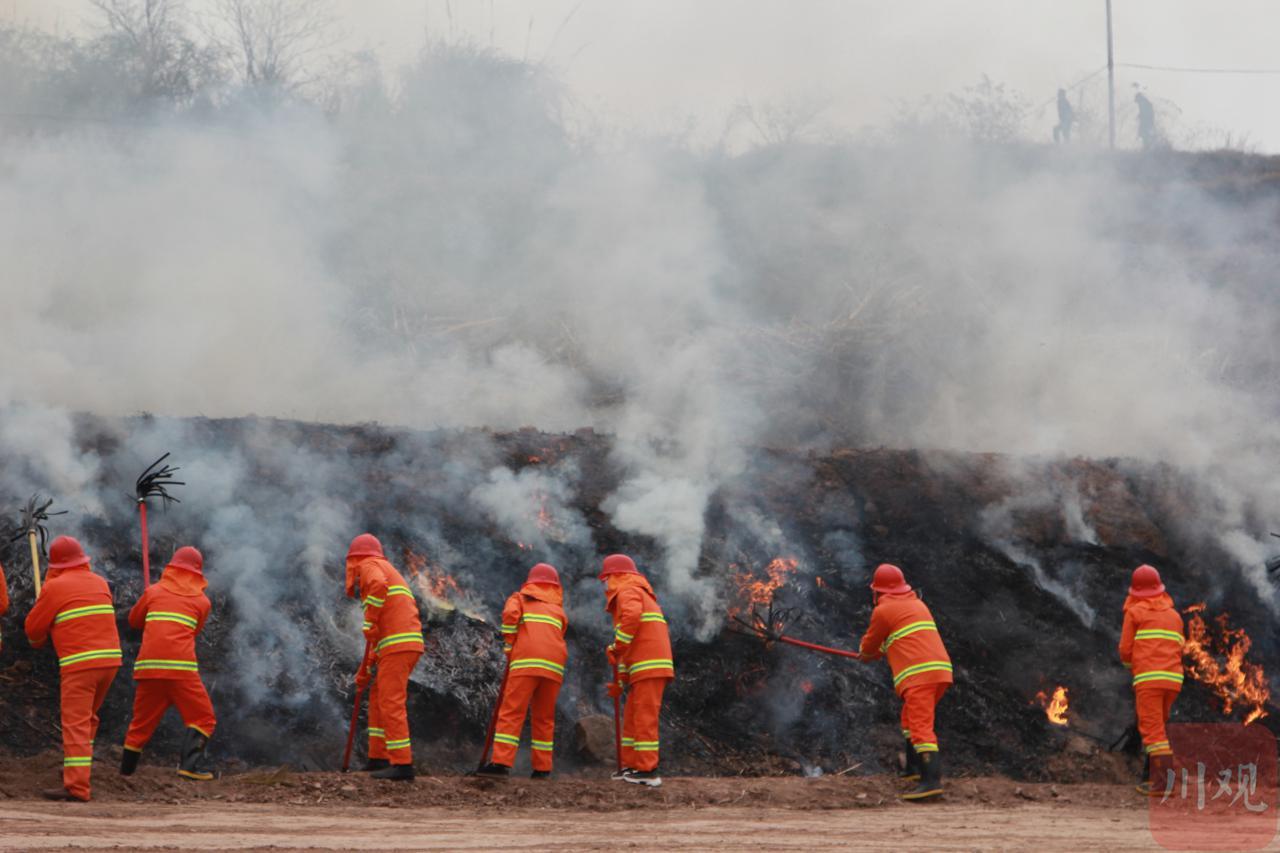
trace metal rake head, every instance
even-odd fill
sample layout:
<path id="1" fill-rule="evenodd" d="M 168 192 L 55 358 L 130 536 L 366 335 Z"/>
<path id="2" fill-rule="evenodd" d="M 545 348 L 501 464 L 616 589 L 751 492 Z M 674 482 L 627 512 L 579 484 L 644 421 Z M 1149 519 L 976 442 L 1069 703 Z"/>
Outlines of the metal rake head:
<path id="1" fill-rule="evenodd" d="M 747 634 L 763 640 L 767 643 L 778 641 L 787 628 L 803 615 L 798 608 L 776 608 L 771 601 L 766 610 L 762 613 L 758 604 L 753 604 L 749 621 L 736 613 L 731 614 L 731 619 L 738 624 L 730 627 L 741 633 Z"/>
<path id="2" fill-rule="evenodd" d="M 48 512 L 53 503 L 53 498 L 45 499 L 38 493 L 31 496 L 26 504 L 20 511 L 20 523 L 12 530 L 10 541 L 17 541 L 34 532 L 39 538 L 39 545 L 41 552 L 45 552 L 48 539 L 48 530 L 44 523 L 52 516 L 67 514 L 68 511 Z"/>
<path id="3" fill-rule="evenodd" d="M 136 500 L 141 504 L 149 497 L 160 497 L 166 506 L 171 502 L 180 502 L 180 500 L 169 493 L 166 487 L 184 485 L 186 482 L 174 480 L 174 475 L 180 468 L 161 464 L 171 455 L 167 452 L 146 469 L 137 479 L 135 485 Z"/>

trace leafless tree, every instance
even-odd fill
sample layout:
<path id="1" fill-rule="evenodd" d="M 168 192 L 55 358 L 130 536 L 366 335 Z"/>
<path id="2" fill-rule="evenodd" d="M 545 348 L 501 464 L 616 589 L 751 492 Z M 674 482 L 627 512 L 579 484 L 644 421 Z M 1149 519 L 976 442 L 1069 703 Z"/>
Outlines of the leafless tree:
<path id="1" fill-rule="evenodd" d="M 102 16 L 106 31 L 101 43 L 110 55 L 118 59 L 137 82 L 137 96 L 144 100 L 161 98 L 176 102 L 185 102 L 217 76 L 216 59 L 211 51 L 196 44 L 188 36 L 185 0 L 89 0 Z"/>
<path id="2" fill-rule="evenodd" d="M 235 73 L 245 85 L 293 90 L 315 82 L 320 75 L 321 65 L 340 39 L 335 19 L 328 3 L 323 0 L 212 0 L 210 12 L 203 23 L 206 34 L 234 66 Z"/>

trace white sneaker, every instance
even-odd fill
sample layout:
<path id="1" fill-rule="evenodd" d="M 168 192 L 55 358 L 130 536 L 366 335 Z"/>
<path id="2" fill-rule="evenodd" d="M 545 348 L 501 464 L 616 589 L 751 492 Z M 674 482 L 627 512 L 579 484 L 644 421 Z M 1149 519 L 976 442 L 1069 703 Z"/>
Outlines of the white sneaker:
<path id="1" fill-rule="evenodd" d="M 628 769 L 623 774 L 623 781 L 634 784 L 638 784 L 656 788 L 662 786 L 662 780 L 656 769 L 651 771 L 643 771 Z"/>
<path id="2" fill-rule="evenodd" d="M 631 768 L 624 768 L 611 774 L 610 778 L 613 780 L 624 780 L 627 773 L 632 772 Z"/>

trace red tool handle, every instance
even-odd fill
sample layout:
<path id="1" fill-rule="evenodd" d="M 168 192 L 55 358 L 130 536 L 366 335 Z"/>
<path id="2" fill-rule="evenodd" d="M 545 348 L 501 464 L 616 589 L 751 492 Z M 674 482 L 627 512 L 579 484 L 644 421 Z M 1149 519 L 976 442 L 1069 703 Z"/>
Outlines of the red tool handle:
<path id="1" fill-rule="evenodd" d="M 622 748 L 621 719 L 620 700 L 618 696 L 612 696 L 615 736 L 615 750 L 617 770 L 619 772 L 623 771 Z M 615 663 L 612 667 L 613 681 L 615 685 L 619 684 L 617 667 Z"/>
<path id="2" fill-rule="evenodd" d="M 147 513 L 145 501 L 139 499 L 138 503 L 141 528 L 143 577 L 144 583 L 144 589 L 149 588 L 150 584 L 149 551 L 149 544 L 147 528 Z"/>
<path id="3" fill-rule="evenodd" d="M 779 641 L 800 647 L 835 655 L 856 659 L 860 659 L 860 654 L 857 652 L 853 652 L 815 644 L 785 636 L 780 635 L 775 638 Z"/>
<path id="4" fill-rule="evenodd" d="M 508 660 L 495 701 L 488 726 L 485 740 L 484 751 L 481 757 L 478 767 L 483 767 L 488 763 L 495 733 L 497 721 L 504 696 L 510 670 L 510 664 Z"/>
<path id="5" fill-rule="evenodd" d="M 364 692 L 363 688 L 357 687 L 354 699 L 352 714 L 341 767 L 341 771 L 345 773 L 349 770 L 351 755 L 358 724 L 358 720 L 362 696 Z M 367 640 L 365 654 L 362 659 L 361 670 L 367 665 L 372 647 L 372 642 Z"/>

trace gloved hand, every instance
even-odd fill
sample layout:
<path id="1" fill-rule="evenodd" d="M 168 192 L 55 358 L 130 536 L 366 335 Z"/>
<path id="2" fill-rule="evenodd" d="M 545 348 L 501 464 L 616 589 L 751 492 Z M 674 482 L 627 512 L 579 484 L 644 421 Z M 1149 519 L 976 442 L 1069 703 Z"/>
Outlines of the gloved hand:
<path id="1" fill-rule="evenodd" d="M 355 676 L 355 683 L 357 690 L 363 691 L 368 685 L 372 677 L 371 669 L 367 666 L 362 664 Z"/>
<path id="2" fill-rule="evenodd" d="M 617 662 L 617 651 L 615 645 L 611 645 L 607 647 L 606 652 L 607 659 L 610 666 L 616 666 Z"/>
<path id="3" fill-rule="evenodd" d="M 618 682 L 614 681 L 615 682 L 609 682 L 606 686 L 607 691 L 613 699 L 621 698 L 623 691 L 622 685 Z"/>

